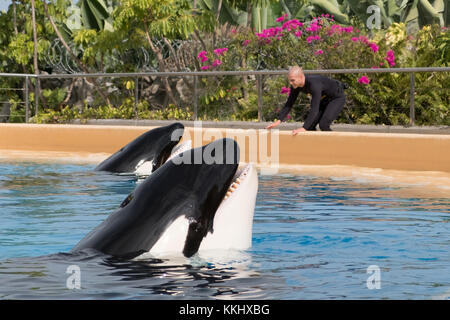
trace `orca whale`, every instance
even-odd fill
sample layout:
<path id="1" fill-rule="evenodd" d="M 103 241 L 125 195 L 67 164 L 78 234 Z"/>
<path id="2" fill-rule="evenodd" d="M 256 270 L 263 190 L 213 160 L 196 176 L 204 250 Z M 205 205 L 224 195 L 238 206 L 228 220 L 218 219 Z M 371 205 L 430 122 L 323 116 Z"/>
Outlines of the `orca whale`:
<path id="1" fill-rule="evenodd" d="M 184 126 L 180 123 L 174 123 L 170 125 L 153 129 L 146 132 L 129 143 L 100 163 L 94 170 L 99 171 L 105 171 L 117 173 L 135 174 L 142 175 L 149 175 L 166 162 L 171 155 L 184 133 Z"/>
<path id="2" fill-rule="evenodd" d="M 238 143 L 231 139 L 218 139 L 207 145 L 180 153 L 167 161 L 149 176 L 122 202 L 117 210 L 112 213 L 98 226 L 83 238 L 71 251 L 75 252 L 90 248 L 107 254 L 127 258 L 136 258 L 145 254 L 168 252 L 180 253 L 189 258 L 200 250 L 237 248 L 235 249 L 245 249 L 251 246 L 252 224 L 257 188 L 257 173 L 251 164 L 238 169 L 240 156 Z"/>

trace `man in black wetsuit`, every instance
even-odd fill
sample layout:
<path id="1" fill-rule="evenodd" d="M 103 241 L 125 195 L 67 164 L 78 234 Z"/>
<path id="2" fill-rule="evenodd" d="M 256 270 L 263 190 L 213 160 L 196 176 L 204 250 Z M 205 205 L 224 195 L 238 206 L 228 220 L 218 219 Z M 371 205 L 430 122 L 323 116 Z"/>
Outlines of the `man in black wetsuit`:
<path id="1" fill-rule="evenodd" d="M 290 93 L 287 101 L 284 107 L 279 114 L 279 119 L 265 128 L 270 129 L 280 124 L 285 118 L 291 109 L 300 92 L 311 94 L 311 108 L 302 128 L 293 130 L 292 134 L 295 135 L 300 132 L 310 130 L 316 130 L 317 123 L 322 131 L 331 131 L 330 126 L 333 121 L 337 118 L 345 103 L 345 98 L 344 91 L 345 85 L 339 81 L 319 75 L 304 75 L 303 71 L 299 66 L 290 68 L 288 77 L 291 88 Z"/>

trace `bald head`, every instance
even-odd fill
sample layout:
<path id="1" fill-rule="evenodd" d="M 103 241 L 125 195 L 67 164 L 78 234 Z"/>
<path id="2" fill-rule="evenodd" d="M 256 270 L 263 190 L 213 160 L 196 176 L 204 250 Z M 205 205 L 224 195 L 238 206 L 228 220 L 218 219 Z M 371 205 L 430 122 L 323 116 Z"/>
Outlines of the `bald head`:
<path id="1" fill-rule="evenodd" d="M 303 71 L 301 67 L 297 66 L 294 66 L 289 68 L 289 75 L 295 75 L 293 76 L 303 75 Z"/>
<path id="2" fill-rule="evenodd" d="M 288 78 L 290 85 L 294 88 L 303 87 L 305 82 L 305 77 L 302 68 L 298 66 L 294 66 L 289 69 Z"/>

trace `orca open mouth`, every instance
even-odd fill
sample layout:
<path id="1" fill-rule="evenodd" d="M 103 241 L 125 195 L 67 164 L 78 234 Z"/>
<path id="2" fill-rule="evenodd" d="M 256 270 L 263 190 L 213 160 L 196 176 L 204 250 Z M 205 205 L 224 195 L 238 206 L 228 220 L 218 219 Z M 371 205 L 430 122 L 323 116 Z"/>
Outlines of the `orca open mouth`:
<path id="1" fill-rule="evenodd" d="M 142 179 L 147 177 L 157 169 L 153 160 L 147 161 L 149 160 L 142 160 L 135 166 L 134 172 L 130 173 L 123 173 L 129 175 L 131 174 L 139 176 Z M 174 146 L 170 151 L 170 154 L 162 155 L 158 156 L 164 160 L 162 164 L 169 161 L 178 155 L 188 150 L 192 149 L 192 142 L 193 141 L 189 140 Z"/>
<path id="2" fill-rule="evenodd" d="M 232 197 L 234 192 L 244 183 L 252 167 L 252 164 L 243 164 L 242 166 L 238 168 L 227 191 L 221 204 L 223 203 L 231 197 Z"/>

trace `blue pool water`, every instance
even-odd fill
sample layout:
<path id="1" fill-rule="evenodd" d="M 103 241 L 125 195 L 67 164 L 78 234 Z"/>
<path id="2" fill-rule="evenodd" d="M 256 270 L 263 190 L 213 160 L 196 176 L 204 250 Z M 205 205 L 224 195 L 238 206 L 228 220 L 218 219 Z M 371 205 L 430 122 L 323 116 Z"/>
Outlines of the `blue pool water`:
<path id="1" fill-rule="evenodd" d="M 0 298 L 15 299 L 251 299 L 450 299 L 450 227 L 450 198 L 418 197 L 408 192 L 408 188 L 382 186 L 348 180 L 286 174 L 259 177 L 259 187 L 254 220 L 252 249 L 242 252 L 223 252 L 214 257 L 196 256 L 190 259 L 130 261 L 120 260 L 91 251 L 73 255 L 67 253 L 81 238 L 108 216 L 136 186 L 136 180 L 131 177 L 92 172 L 95 165 L 20 163 L 0 163 Z M 68 289 L 67 281 L 71 274 L 66 272 L 70 265 L 79 266 L 81 289 Z"/>

